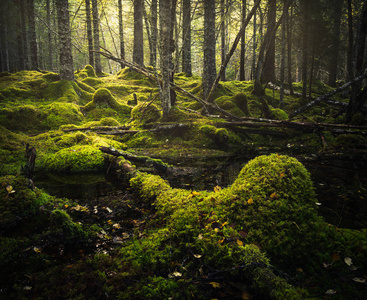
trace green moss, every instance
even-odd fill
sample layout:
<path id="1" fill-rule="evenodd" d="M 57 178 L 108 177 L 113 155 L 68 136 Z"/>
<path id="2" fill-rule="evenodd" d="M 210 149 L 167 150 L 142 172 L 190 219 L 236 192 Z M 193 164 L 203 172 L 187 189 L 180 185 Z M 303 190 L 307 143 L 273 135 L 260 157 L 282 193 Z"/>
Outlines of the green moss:
<path id="1" fill-rule="evenodd" d="M 46 128 L 42 121 L 46 118 L 45 112 L 44 112 L 38 108 L 32 105 L 22 105 L 20 106 L 16 106 L 9 108 L 0 109 L 0 125 L 10 130 L 17 131 L 29 132 L 42 130 L 46 129 Z"/>
<path id="2" fill-rule="evenodd" d="M 45 100 L 53 102 L 57 101 L 60 102 L 79 103 L 80 96 L 79 98 L 79 96 L 76 92 L 74 88 L 76 84 L 72 81 L 60 80 L 62 81 L 59 81 L 53 82 L 49 84 L 44 92 L 44 96 Z"/>
<path id="3" fill-rule="evenodd" d="M 341 134 L 336 137 L 334 144 L 335 147 L 343 149 L 354 149 L 364 147 L 364 145 L 367 145 L 367 138 L 359 135 L 353 134 Z"/>
<path id="4" fill-rule="evenodd" d="M 53 201 L 53 198 L 38 190 L 32 190 L 30 187 L 31 185 L 28 179 L 22 176 L 14 176 L 8 175 L 6 176 L 0 177 L 0 228 L 7 228 L 15 225 L 24 218 L 39 212 L 41 206 Z"/>
<path id="5" fill-rule="evenodd" d="M 109 107 L 121 113 L 126 114 L 130 114 L 131 109 L 129 106 L 118 103 L 114 97 L 112 95 L 109 90 L 108 90 L 104 88 L 100 88 L 95 92 L 93 96 L 93 100 L 87 104 L 83 107 L 83 110 L 88 112 L 89 111 L 94 109 L 98 107 L 100 108 Z"/>
<path id="6" fill-rule="evenodd" d="M 287 120 L 288 118 L 288 114 L 283 110 L 279 108 L 270 108 L 272 118 L 274 119 L 281 120 Z"/>
<path id="7" fill-rule="evenodd" d="M 234 103 L 232 97 L 228 96 L 222 96 L 218 98 L 215 101 L 219 107 L 223 109 L 236 116 L 238 116 L 240 117 L 245 115 L 243 111 Z"/>
<path id="8" fill-rule="evenodd" d="M 46 110 L 47 114 L 47 117 L 45 121 L 46 127 L 52 129 L 57 129 L 62 125 L 69 124 L 73 124 L 77 125 L 81 123 L 84 118 L 80 110 L 79 106 L 73 103 L 68 103 L 54 102 L 48 106 Z"/>
<path id="9" fill-rule="evenodd" d="M 82 79 L 82 82 L 90 86 L 95 88 L 99 85 L 103 83 L 104 82 L 100 79 L 91 77 L 86 77 L 88 78 Z"/>
<path id="10" fill-rule="evenodd" d="M 243 113 L 247 116 L 250 114 L 248 108 L 248 99 L 247 94 L 243 93 L 238 93 L 233 96 L 232 101 L 237 107 L 243 111 Z"/>
<path id="11" fill-rule="evenodd" d="M 56 73 L 52 72 L 47 72 L 46 74 L 42 75 L 42 78 L 47 79 L 45 80 L 53 82 L 55 81 L 59 81 L 60 79 L 60 75 Z"/>
<path id="12" fill-rule="evenodd" d="M 142 124 L 156 122 L 161 118 L 161 113 L 160 111 L 154 104 L 146 105 L 146 103 L 142 103 L 134 107 L 131 112 L 131 118 L 139 124 Z"/>
<path id="13" fill-rule="evenodd" d="M 97 148 L 92 146 L 84 145 L 85 146 L 79 145 L 81 146 L 75 146 L 68 148 L 63 149 L 52 155 L 51 155 L 46 159 L 45 164 L 46 168 L 50 171 L 59 172 L 73 172 L 92 171 L 101 170 L 104 165 L 104 157 L 102 152 Z"/>

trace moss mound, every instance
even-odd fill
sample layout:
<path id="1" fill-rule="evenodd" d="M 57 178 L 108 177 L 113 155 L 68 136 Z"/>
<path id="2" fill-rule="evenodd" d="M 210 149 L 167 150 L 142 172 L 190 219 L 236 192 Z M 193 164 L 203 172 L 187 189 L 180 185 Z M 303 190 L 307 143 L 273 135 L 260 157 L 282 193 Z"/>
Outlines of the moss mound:
<path id="1" fill-rule="evenodd" d="M 52 201 L 53 198 L 43 193 L 39 190 L 31 190 L 31 182 L 26 178 L 22 176 L 14 176 L 8 175 L 6 176 L 0 177 L 0 228 L 6 228 L 14 226 L 24 218 L 37 213 L 40 211 L 41 206 Z"/>
<path id="2" fill-rule="evenodd" d="M 134 107 L 131 112 L 131 116 L 133 120 L 140 124 L 142 124 L 156 122 L 161 118 L 161 112 L 154 104 L 146 105 L 145 102 Z"/>
<path id="3" fill-rule="evenodd" d="M 244 113 L 237 105 L 233 100 L 233 98 L 229 96 L 222 96 L 218 98 L 215 101 L 219 107 L 223 109 L 236 116 L 237 116 L 241 117 L 245 115 Z"/>
<path id="4" fill-rule="evenodd" d="M 96 108 L 107 108 L 109 107 L 115 110 L 124 114 L 129 114 L 131 110 L 129 106 L 118 103 L 117 101 L 112 95 L 110 91 L 104 88 L 100 88 L 94 93 L 92 101 L 87 104 L 83 107 L 83 110 L 88 112 Z"/>
<path id="5" fill-rule="evenodd" d="M 96 147 L 91 146 L 87 145 L 77 145 L 69 148 L 65 148 L 50 156 L 46 159 L 45 164 L 46 168 L 50 171 L 59 172 L 63 172 L 67 173 L 72 172 L 95 171 L 103 169 L 104 164 L 104 157 L 102 152 Z"/>
<path id="6" fill-rule="evenodd" d="M 48 128 L 53 129 L 58 129 L 62 125 L 69 124 L 73 124 L 77 125 L 81 123 L 84 118 L 80 110 L 79 106 L 73 103 L 66 103 L 56 102 L 49 105 L 47 109 L 47 117 L 45 121 Z"/>

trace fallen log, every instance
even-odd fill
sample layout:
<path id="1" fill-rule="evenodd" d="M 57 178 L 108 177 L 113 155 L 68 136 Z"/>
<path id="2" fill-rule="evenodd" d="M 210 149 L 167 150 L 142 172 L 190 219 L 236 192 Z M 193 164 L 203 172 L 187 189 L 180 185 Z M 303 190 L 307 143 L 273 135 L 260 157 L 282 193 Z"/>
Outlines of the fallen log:
<path id="1" fill-rule="evenodd" d="M 158 159 L 154 159 L 146 156 L 138 156 L 125 152 L 103 146 L 102 146 L 98 149 L 104 153 L 112 155 L 116 157 L 123 157 L 128 160 L 134 162 L 143 163 L 151 165 L 157 170 L 167 172 L 170 166 L 167 164 Z"/>
<path id="2" fill-rule="evenodd" d="M 67 132 L 79 131 L 96 130 L 116 130 L 118 129 L 123 130 L 127 130 L 131 127 L 123 126 L 92 126 L 88 127 L 72 128 L 65 129 L 62 129 L 62 131 Z"/>

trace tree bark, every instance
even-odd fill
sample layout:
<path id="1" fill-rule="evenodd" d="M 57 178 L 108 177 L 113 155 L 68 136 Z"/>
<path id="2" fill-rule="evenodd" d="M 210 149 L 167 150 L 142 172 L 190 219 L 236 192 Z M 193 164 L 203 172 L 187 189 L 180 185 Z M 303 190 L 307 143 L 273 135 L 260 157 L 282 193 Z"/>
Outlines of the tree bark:
<path id="1" fill-rule="evenodd" d="M 90 7 L 90 0 L 85 0 L 86 12 L 86 19 L 87 31 L 88 49 L 89 64 L 92 66 L 94 66 L 94 60 L 93 43 L 92 24 L 91 14 Z"/>
<path id="2" fill-rule="evenodd" d="M 47 21 L 47 25 L 48 29 L 47 34 L 48 50 L 47 61 L 48 70 L 52 70 L 53 68 L 53 49 L 52 40 L 51 21 L 51 15 L 50 0 L 46 0 L 46 5 Z"/>
<path id="3" fill-rule="evenodd" d="M 182 8 L 183 12 L 183 24 L 182 51 L 182 71 L 186 73 L 187 76 L 192 76 L 191 55 L 191 0 L 183 0 Z"/>
<path id="4" fill-rule="evenodd" d="M 139 65 L 143 66 L 144 64 L 144 54 L 143 33 L 143 4 L 142 0 L 134 0 L 134 37 L 133 58 L 133 62 Z"/>
<path id="5" fill-rule="evenodd" d="M 221 24 L 220 29 L 221 27 L 221 64 L 224 64 L 225 60 L 226 52 L 226 15 L 226 5 L 225 0 L 221 0 L 220 4 Z M 226 81 L 226 72 L 224 71 L 221 75 L 221 81 Z"/>
<path id="6" fill-rule="evenodd" d="M 158 32 L 157 23 L 158 19 L 157 14 L 157 0 L 152 0 L 151 5 L 151 42 L 150 61 L 150 65 L 154 67 L 156 67 L 157 61 L 157 48 Z"/>
<path id="7" fill-rule="evenodd" d="M 99 20 L 98 5 L 97 0 L 92 0 L 92 4 L 93 24 L 93 29 L 94 49 L 95 51 L 99 51 L 100 46 L 99 35 Z M 94 67 L 97 74 L 101 74 L 102 72 L 102 68 L 101 63 L 100 56 L 98 52 L 95 52 L 94 59 L 94 63 L 95 63 Z"/>
<path id="8" fill-rule="evenodd" d="M 336 87 L 336 83 L 338 67 L 340 38 L 340 30 L 342 11 L 343 1 L 339 0 L 335 1 L 335 3 L 333 13 L 333 21 L 332 40 L 332 44 L 330 49 L 329 72 L 328 85 L 332 87 Z"/>
<path id="9" fill-rule="evenodd" d="M 34 8 L 34 0 L 27 0 L 28 6 L 28 19 L 29 35 L 30 49 L 31 65 L 31 69 L 33 70 L 37 70 L 38 68 L 38 49 L 36 33 L 35 13 Z"/>
<path id="10" fill-rule="evenodd" d="M 240 64 L 239 79 L 240 81 L 244 81 L 246 79 L 245 76 L 245 43 L 246 45 L 245 36 L 245 32 L 244 32 L 241 38 L 240 49 Z M 246 18 L 246 0 L 242 0 L 242 12 L 241 16 L 242 16 L 241 22 L 241 26 L 243 26 L 245 24 Z"/>
<path id="11" fill-rule="evenodd" d="M 275 82 L 275 34 L 270 34 L 265 36 L 266 40 L 264 38 L 264 43 L 267 43 L 267 48 L 263 68 L 261 74 L 261 83 Z M 267 28 L 267 32 L 272 31 L 276 24 L 276 0 L 269 0 L 268 3 Z"/>
<path id="12" fill-rule="evenodd" d="M 215 21 L 215 1 L 209 0 L 204 0 L 204 47 L 203 51 L 204 55 L 204 61 L 202 81 L 203 93 L 203 98 L 206 99 L 208 103 L 213 103 L 214 99 L 213 96 L 209 98 L 210 94 L 210 89 L 215 81 L 216 75 L 216 50 Z M 224 74 L 224 70 L 221 74 Z"/>
<path id="13" fill-rule="evenodd" d="M 301 0 L 302 8 L 303 20 L 302 29 L 303 33 L 302 58 L 302 80 L 303 84 L 302 91 L 302 99 L 305 104 L 306 102 L 307 94 L 308 72 L 308 60 L 309 52 L 308 48 L 309 46 L 308 42 L 309 28 L 309 0 Z"/>
<path id="14" fill-rule="evenodd" d="M 74 80 L 74 75 L 73 62 L 71 42 L 71 35 L 69 19 L 68 0 L 56 0 L 57 13 L 58 21 L 58 28 L 60 52 L 60 80 Z"/>

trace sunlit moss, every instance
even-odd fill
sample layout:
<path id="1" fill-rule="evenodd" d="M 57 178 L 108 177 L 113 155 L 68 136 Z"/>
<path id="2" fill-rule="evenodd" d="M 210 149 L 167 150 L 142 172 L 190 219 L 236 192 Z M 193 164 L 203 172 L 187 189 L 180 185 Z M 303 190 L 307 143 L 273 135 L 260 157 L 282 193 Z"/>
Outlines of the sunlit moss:
<path id="1" fill-rule="evenodd" d="M 73 124 L 77 125 L 81 123 L 84 118 L 80 110 L 79 106 L 73 103 L 54 102 L 48 106 L 46 110 L 47 112 L 47 117 L 45 121 L 46 127 L 52 129 L 56 129 L 65 124 Z"/>
<path id="2" fill-rule="evenodd" d="M 161 113 L 159 109 L 153 104 L 148 105 L 144 103 L 143 103 L 136 106 L 132 109 L 131 114 L 132 119 L 136 121 L 137 124 L 142 124 L 156 122 L 161 118 Z"/>

